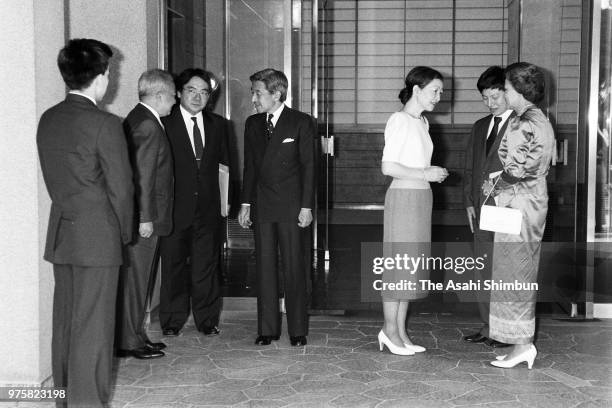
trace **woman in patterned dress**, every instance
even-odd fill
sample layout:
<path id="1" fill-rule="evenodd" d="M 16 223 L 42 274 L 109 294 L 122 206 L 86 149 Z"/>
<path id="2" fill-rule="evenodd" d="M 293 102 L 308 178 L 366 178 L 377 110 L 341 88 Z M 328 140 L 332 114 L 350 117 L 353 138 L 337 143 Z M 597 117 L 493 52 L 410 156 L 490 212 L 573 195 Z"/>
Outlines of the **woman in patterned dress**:
<path id="1" fill-rule="evenodd" d="M 541 243 L 544 232 L 548 205 L 548 199 L 546 178 L 555 149 L 555 142 L 553 129 L 545 114 L 535 105 L 543 99 L 545 87 L 543 72 L 534 64 L 519 62 L 506 67 L 505 97 L 509 107 L 517 114 L 511 118 L 498 151 L 504 169 L 496 183 L 493 192 L 498 206 L 519 209 L 523 215 L 520 235 L 495 233 L 492 275 L 493 282 L 531 284 L 537 282 Z M 537 351 L 533 343 L 535 331 L 535 311 L 537 290 L 496 290 L 491 292 L 490 323 L 490 338 L 513 345 L 507 354 L 490 363 L 496 367 L 509 368 L 526 361 L 529 369 L 533 366 Z M 488 195 L 493 183 L 485 182 L 484 193 Z"/>

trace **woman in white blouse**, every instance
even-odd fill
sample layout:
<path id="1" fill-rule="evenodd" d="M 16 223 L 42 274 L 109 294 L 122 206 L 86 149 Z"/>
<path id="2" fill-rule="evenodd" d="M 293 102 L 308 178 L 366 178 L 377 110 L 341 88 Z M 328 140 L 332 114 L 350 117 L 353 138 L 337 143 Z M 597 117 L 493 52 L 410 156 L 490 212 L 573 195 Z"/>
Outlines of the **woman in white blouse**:
<path id="1" fill-rule="evenodd" d="M 393 178 L 385 197 L 384 216 L 384 232 L 385 252 L 390 248 L 396 248 L 392 256 L 405 253 L 407 247 L 419 252 L 410 255 L 417 256 L 421 255 L 421 250 L 418 244 L 409 247 L 398 244 L 409 242 L 429 245 L 431 238 L 432 195 L 429 182 L 442 182 L 448 175 L 447 169 L 430 165 L 433 148 L 427 119 L 422 115 L 423 111 L 432 111 L 440 99 L 443 89 L 443 77 L 439 72 L 429 67 L 419 66 L 412 69 L 405 78 L 405 86 L 398 96 L 404 106 L 402 110 L 391 115 L 385 129 L 385 143 L 382 160 L 382 173 Z M 429 292 L 419 290 L 419 284 L 404 290 L 391 290 L 392 285 L 387 285 L 382 292 L 384 320 L 384 325 L 378 336 L 380 351 L 386 345 L 392 354 L 409 355 L 425 351 L 424 347 L 413 344 L 406 333 L 406 323 L 409 301 L 425 297 Z M 417 283 L 421 279 L 427 279 L 428 270 L 422 269 L 417 271 L 395 270 L 388 270 L 383 273 L 383 283 L 398 283 L 409 281 Z"/>

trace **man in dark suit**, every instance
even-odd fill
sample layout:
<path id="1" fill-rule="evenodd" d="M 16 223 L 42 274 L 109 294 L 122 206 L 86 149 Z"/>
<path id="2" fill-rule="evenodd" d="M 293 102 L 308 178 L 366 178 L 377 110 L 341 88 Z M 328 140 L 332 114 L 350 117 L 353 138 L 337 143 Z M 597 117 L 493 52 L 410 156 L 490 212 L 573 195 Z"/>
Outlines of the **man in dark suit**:
<path id="1" fill-rule="evenodd" d="M 483 72 L 477 82 L 477 87 L 484 103 L 490 111 L 490 115 L 480 119 L 474 124 L 467 146 L 464 179 L 464 202 L 470 227 L 474 237 L 474 249 L 476 256 L 482 256 L 486 253 L 489 260 L 475 278 L 481 281 L 491 278 L 490 262 L 492 258 L 494 232 L 479 229 L 480 210 L 485 198 L 482 193 L 483 182 L 488 179 L 490 174 L 502 170 L 502 165 L 497 153 L 502 138 L 512 111 L 508 109 L 504 96 L 505 73 L 502 67 L 492 66 Z M 464 337 L 465 341 L 476 343 L 484 343 L 493 347 L 502 347 L 507 345 L 488 338 L 489 300 L 479 292 L 479 311 L 483 326 L 479 332 Z"/>
<path id="2" fill-rule="evenodd" d="M 117 287 L 120 266 L 122 262 L 122 244 L 128 243 L 132 236 L 133 214 L 133 192 L 132 177 L 125 138 L 119 118 L 98 108 L 97 103 L 104 97 L 109 81 L 109 62 L 112 52 L 108 45 L 93 39 L 73 39 L 59 52 L 58 65 L 65 83 L 70 90 L 65 100 L 47 110 L 40 119 L 37 135 L 38 150 L 45 183 L 52 201 L 44 259 L 53 263 L 55 283 L 53 311 L 52 364 L 54 386 L 67 388 L 67 402 L 69 406 L 106 406 L 110 396 Z"/>
<path id="3" fill-rule="evenodd" d="M 219 333 L 218 327 L 221 304 L 219 278 L 221 239 L 220 222 L 225 213 L 221 213 L 219 178 L 219 171 L 228 172 L 227 122 L 224 118 L 205 110 L 212 88 L 209 74 L 205 70 L 189 68 L 181 73 L 176 81 L 180 104 L 163 121 L 170 143 L 173 157 L 175 182 L 173 220 L 173 233 L 161 239 L 161 253 L 162 273 L 160 303 L 160 322 L 164 335 L 176 337 L 187 320 L 191 306 L 197 329 L 205 335 L 215 335 Z"/>
<path id="4" fill-rule="evenodd" d="M 131 356 L 141 359 L 162 357 L 165 344 L 160 342 L 151 342 L 146 333 L 144 323 L 146 299 L 150 299 L 154 285 L 157 252 L 159 237 L 168 235 L 172 228 L 173 168 L 170 147 L 160 117 L 168 116 L 175 102 L 175 85 L 171 74 L 158 68 L 143 72 L 138 82 L 138 93 L 140 101 L 128 115 L 123 124 L 128 144 L 134 177 L 135 193 L 135 226 L 137 230 L 132 244 L 128 246 L 129 263 L 121 269 L 119 291 L 117 337 L 118 355 L 123 356 Z"/>
<path id="5" fill-rule="evenodd" d="M 268 345 L 280 337 L 280 315 L 279 311 L 277 257 L 279 247 L 284 273 L 284 290 L 288 329 L 291 345 L 296 346 L 306 345 L 308 320 L 307 313 L 307 288 L 303 239 L 303 229 L 311 225 L 314 190 L 314 144 L 316 131 L 313 117 L 285 106 L 288 82 L 283 72 L 270 69 L 265 69 L 250 76 L 252 101 L 258 113 L 249 117 L 245 125 L 244 150 L 244 173 L 239 222 L 242 227 L 247 228 L 254 223 L 258 296 L 258 335 L 255 344 Z"/>

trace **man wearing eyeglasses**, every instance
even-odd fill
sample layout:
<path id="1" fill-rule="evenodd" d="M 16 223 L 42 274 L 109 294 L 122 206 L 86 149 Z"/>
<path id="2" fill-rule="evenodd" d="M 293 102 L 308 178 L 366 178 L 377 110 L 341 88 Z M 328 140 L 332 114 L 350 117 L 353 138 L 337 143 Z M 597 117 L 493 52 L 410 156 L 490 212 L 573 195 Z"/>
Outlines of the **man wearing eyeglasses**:
<path id="1" fill-rule="evenodd" d="M 173 230 L 170 235 L 161 239 L 161 255 L 162 275 L 160 293 L 160 322 L 164 336 L 177 336 L 187 320 L 191 307 L 197 329 L 205 335 L 215 335 L 219 333 L 218 325 L 221 303 L 219 281 L 219 264 L 221 243 L 220 224 L 222 217 L 220 200 L 219 171 L 228 172 L 227 123 L 224 118 L 205 110 L 211 93 L 211 77 L 203 69 L 189 68 L 180 73 L 175 82 L 180 103 L 167 117 L 162 119 L 170 142 L 173 157 L 175 182 L 173 220 Z"/>

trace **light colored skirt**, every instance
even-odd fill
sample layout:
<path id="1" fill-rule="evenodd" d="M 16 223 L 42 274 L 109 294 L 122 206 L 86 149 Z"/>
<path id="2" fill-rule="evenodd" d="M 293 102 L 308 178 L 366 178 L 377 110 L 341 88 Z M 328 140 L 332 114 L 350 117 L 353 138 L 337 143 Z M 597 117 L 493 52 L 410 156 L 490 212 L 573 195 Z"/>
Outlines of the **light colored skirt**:
<path id="1" fill-rule="evenodd" d="M 385 194 L 384 215 L 384 232 L 383 237 L 385 257 L 393 257 L 397 254 L 403 255 L 409 250 L 408 256 L 429 256 L 431 239 L 431 224 L 433 197 L 431 189 L 417 189 L 389 188 Z M 383 301 L 420 299 L 426 297 L 429 292 L 421 289 L 419 280 L 429 280 L 429 271 L 421 268 L 413 272 L 404 270 L 386 270 L 382 276 L 383 283 L 398 283 L 403 281 L 414 282 L 415 290 L 382 290 Z M 406 245 L 401 243 L 418 243 L 414 245 Z"/>

